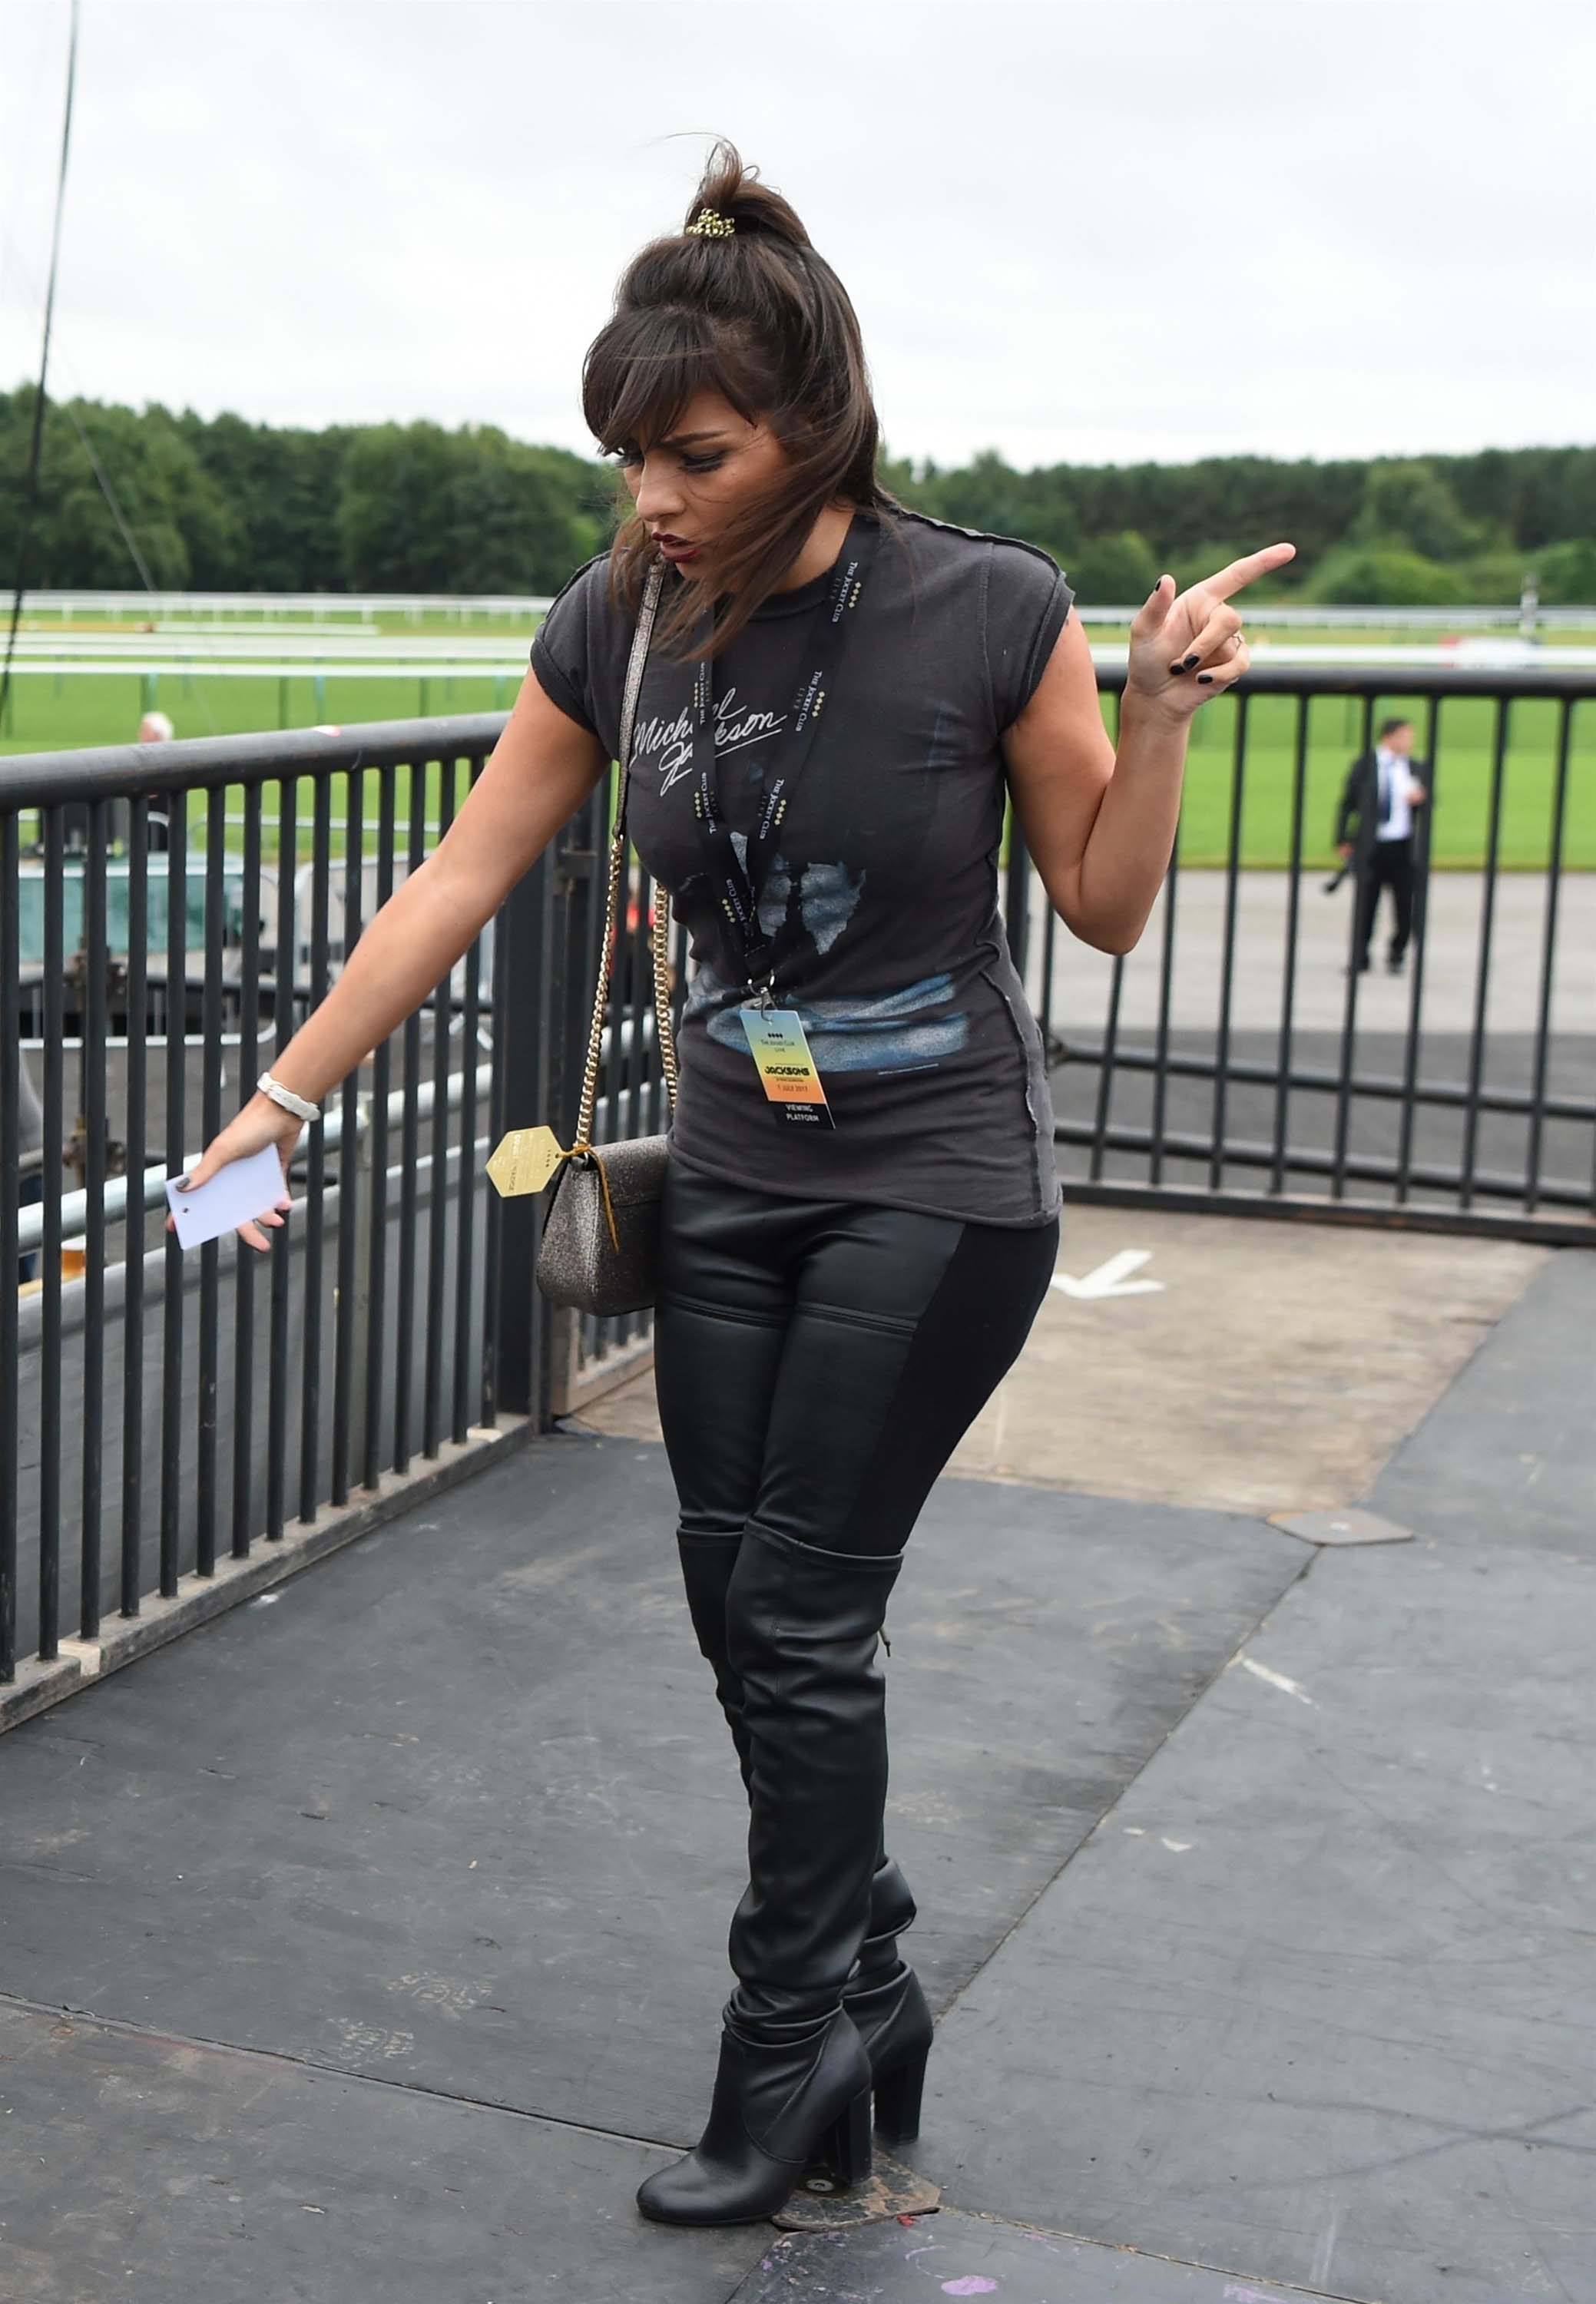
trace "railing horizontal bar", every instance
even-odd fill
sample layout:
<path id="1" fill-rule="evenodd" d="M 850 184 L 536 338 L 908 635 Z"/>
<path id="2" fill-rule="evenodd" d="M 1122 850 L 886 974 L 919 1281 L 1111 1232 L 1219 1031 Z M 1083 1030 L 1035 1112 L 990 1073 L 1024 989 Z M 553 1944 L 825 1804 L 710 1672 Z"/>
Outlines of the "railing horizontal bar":
<path id="1" fill-rule="evenodd" d="M 285 679 L 306 684 L 315 680 L 359 681 L 508 680 L 524 673 L 526 662 L 524 646 L 514 640 L 487 655 L 448 658 L 437 656 L 418 658 L 413 651 L 383 655 L 372 649 L 370 662 L 350 661 L 330 649 L 322 656 L 266 654 L 250 657 L 241 651 L 233 660 L 197 652 L 186 658 L 174 651 L 152 656 L 128 651 L 98 662 L 71 655 L 58 657 L 31 656 L 13 663 L 12 675 L 81 679 L 86 677 L 191 679 Z"/>
<path id="2" fill-rule="evenodd" d="M 435 761 L 442 757 L 473 755 L 491 750 L 510 716 L 500 712 L 347 725 L 333 734 L 310 729 L 18 755 L 0 760 L 0 809 L 31 807 L 66 800 L 209 789 L 220 785 L 299 777 L 322 779 L 359 768 Z"/>
<path id="3" fill-rule="evenodd" d="M 1231 694 L 1335 696 L 1383 699 L 1392 698 L 1473 696 L 1497 699 L 1542 697 L 1596 697 L 1596 667 L 1550 664 L 1520 667 L 1481 665 L 1347 665 L 1326 664 L 1261 665 L 1254 662 L 1242 678 L 1231 684 Z M 1099 691 L 1123 690 L 1125 674 L 1125 665 L 1097 665 Z"/>
<path id="4" fill-rule="evenodd" d="M 1544 1117 L 1582 1123 L 1596 1121 L 1596 1100 L 1548 1097 L 1538 1102 L 1530 1092 L 1483 1089 L 1474 1097 L 1465 1084 L 1421 1083 L 1413 1088 L 1413 1102 L 1445 1108 L 1464 1107 L 1473 1103 L 1479 1110 L 1524 1117 L 1539 1109 Z M 1335 1094 L 1342 1085 L 1338 1072 L 1297 1069 L 1283 1072 L 1278 1065 L 1232 1057 L 1224 1067 L 1227 1080 Z M 1111 1060 L 1116 1069 L 1150 1072 L 1159 1069 L 1210 1082 L 1217 1076 L 1214 1057 L 1170 1055 L 1160 1060 L 1154 1051 L 1126 1048 L 1122 1043 L 1115 1046 Z M 1405 1082 L 1384 1076 L 1353 1074 L 1346 1081 L 1350 1096 L 1402 1101 L 1407 1093 Z M 1099 1046 L 1066 1042 L 1065 1064 L 1101 1065 L 1106 1052 Z"/>
<path id="5" fill-rule="evenodd" d="M 166 1207 L 166 1184 L 172 1172 L 164 1165 L 146 1167 L 141 1176 L 144 1207 Z M 87 1205 L 87 1193 L 81 1191 L 62 1196 L 61 1213 L 64 1238 L 70 1238 L 81 1229 Z M 129 1177 L 108 1179 L 105 1188 L 105 1213 L 106 1224 L 118 1220 L 127 1213 Z M 22 1211 L 18 1249 L 23 1253 L 38 1246 L 43 1237 L 43 1207 L 30 1207 Z M 344 1117 L 341 1108 L 329 1110 L 321 1123 L 325 1147 L 334 1148 L 342 1141 Z M 463 1097 L 463 1073 L 451 1073 L 446 1080 L 448 1110 L 457 1110 Z M 415 1085 L 419 1111 L 427 1115 L 433 1110 L 435 1083 L 425 1079 Z M 392 1094 L 387 1101 L 390 1119 L 396 1118 L 403 1109 L 403 1089 Z M 479 1066 L 476 1075 L 478 1094 L 484 1094 L 491 1075 L 491 1065 Z M 185 1163 L 200 1156 L 184 1154 Z"/>
<path id="6" fill-rule="evenodd" d="M 1396 1184 L 1397 1178 L 1396 1162 L 1347 1153 L 1340 1164 L 1342 1173 L 1364 1182 Z M 1210 1136 L 1171 1134 L 1166 1131 L 1160 1145 L 1165 1156 L 1210 1163 L 1216 1149 Z M 1273 1167 L 1275 1157 L 1272 1147 L 1227 1140 L 1220 1150 L 1224 1163 L 1246 1167 Z M 1335 1175 L 1337 1165 L 1335 1153 L 1300 1146 L 1287 1154 L 1286 1168 L 1312 1174 Z M 1413 1165 L 1408 1170 L 1409 1184 L 1439 1190 L 1461 1191 L 1464 1181 L 1462 1170 Z M 1541 1188 L 1541 1198 L 1560 1206 L 1588 1210 L 1592 1207 L 1590 1187 L 1547 1182 Z M 1109 1131 L 1105 1142 L 1107 1149 L 1142 1154 L 1150 1152 L 1154 1141 L 1149 1131 L 1121 1126 Z M 1472 1180 L 1472 1190 L 1500 1198 L 1523 1201 L 1523 1178 L 1476 1173 Z M 1055 1124 L 1055 1141 L 1084 1146 L 1096 1141 L 1096 1131 L 1086 1123 L 1065 1122 Z"/>
<path id="7" fill-rule="evenodd" d="M 19 1254 L 39 1247 L 45 1228 L 43 1206 L 30 1206 L 19 1211 Z M 77 1239 L 88 1196 L 82 1191 L 62 1196 L 60 1206 L 64 1243 Z M 129 1178 L 123 1176 L 106 1180 L 105 1190 L 105 1220 L 108 1225 L 126 1216 Z M 143 1171 L 144 1207 L 165 1207 L 168 1169 L 160 1165 Z M 607 1138 L 601 1124 L 599 1140 L 612 1140 L 628 1136 L 632 1129 L 632 1090 L 624 1088 L 616 1097 L 615 1139 Z M 343 1138 L 343 1110 L 331 1109 L 322 1123 L 327 1148 L 335 1148 Z M 456 1112 L 464 1101 L 464 1072 L 451 1072 L 447 1077 L 447 1110 Z M 435 1084 L 424 1079 L 417 1084 L 417 1115 L 429 1118 L 435 1107 Z M 475 1075 L 475 1093 L 485 1099 L 491 1085 L 492 1064 L 478 1066 Z M 390 1124 L 402 1117 L 404 1089 L 392 1091 L 386 1101 Z M 336 1186 L 328 1186 L 322 1198 L 328 1207 L 336 1203 Z M 399 1165 L 386 1171 L 390 1182 L 398 1180 L 403 1172 Z M 357 1119 L 357 1131 L 361 1133 L 372 1123 Z M 420 1156 L 418 1167 L 428 1165 L 427 1155 Z M 25 1168 L 34 1156 L 25 1156 L 21 1165 Z"/>
<path id="8" fill-rule="evenodd" d="M 85 1288 L 82 1275 L 61 1282 L 62 1332 L 64 1336 L 81 1332 Z M 42 1335 L 42 1300 L 38 1293 L 19 1297 L 21 1351 L 24 1353 L 35 1348 Z M 167 1278 L 165 1244 L 146 1253 L 143 1261 L 146 1304 L 160 1303 L 165 1294 Z M 124 1263 L 112 1263 L 106 1267 L 105 1311 L 108 1317 L 122 1305 L 126 1269 Z M 252 1262 L 260 1252 L 243 1247 L 231 1232 L 218 1241 L 224 1271 L 233 1255 L 247 1256 Z M 337 1183 L 328 1183 L 321 1198 L 325 1220 L 340 1221 L 341 1194 Z M 419 1187 L 429 1179 L 434 1162 L 429 1153 L 419 1156 L 416 1171 L 418 1199 L 424 1197 Z M 185 1292 L 198 1293 L 200 1278 L 197 1259 L 184 1279 Z M 446 1165 L 445 1190 L 450 1185 L 447 1171 L 456 1167 L 460 1147 L 450 1146 Z M 474 1157 L 485 1157 L 491 1146 L 486 1137 L 477 1139 L 471 1148 Z M 400 1170 L 392 1165 L 386 1170 L 386 1182 L 391 1185 L 398 1180 Z M 303 1212 L 307 1202 L 302 1195 L 293 1201 L 293 1211 Z"/>
<path id="9" fill-rule="evenodd" d="M 1064 1189 L 1065 1203 L 1193 1214 L 1234 1216 L 1286 1222 L 1522 1241 L 1549 1246 L 1596 1249 L 1596 1221 L 1544 1216 L 1517 1211 L 1460 1210 L 1414 1203 L 1399 1204 L 1274 1192 L 1212 1191 L 1207 1188 L 1158 1184 L 1131 1180 L 1105 1180 L 1097 1183 L 1066 1181 Z"/>

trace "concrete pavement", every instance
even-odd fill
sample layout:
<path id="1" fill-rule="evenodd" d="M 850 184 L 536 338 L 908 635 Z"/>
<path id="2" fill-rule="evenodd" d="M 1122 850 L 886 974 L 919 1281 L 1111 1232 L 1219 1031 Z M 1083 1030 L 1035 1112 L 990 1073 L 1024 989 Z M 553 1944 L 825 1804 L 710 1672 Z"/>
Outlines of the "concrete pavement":
<path id="1" fill-rule="evenodd" d="M 1428 1031 L 1462 1034 L 1473 1027 L 1486 879 L 1478 872 L 1447 871 L 1430 875 L 1422 1025 Z M 1492 1034 L 1528 1033 L 1536 1026 L 1549 883 L 1542 872 L 1501 872 L 1495 885 L 1486 1029 Z M 1248 870 L 1237 877 L 1230 1020 L 1237 1029 L 1277 1029 L 1279 1025 L 1290 880 L 1282 871 Z M 1226 926 L 1227 876 L 1220 871 L 1187 869 L 1177 875 L 1171 1023 L 1176 1029 L 1212 1033 L 1218 1012 Z M 1341 1029 L 1354 887 L 1348 879 L 1333 897 L 1323 894 L 1323 871 L 1300 875 L 1294 1017 L 1303 1030 Z M 1553 1033 L 1588 1037 L 1596 1027 L 1596 874 L 1563 875 L 1558 903 L 1550 1021 Z M 1107 1008 L 1113 959 L 1072 938 L 1060 921 L 1056 933 L 1053 975 L 1054 1027 L 1064 1033 L 1096 1031 Z M 1122 976 L 1120 1022 L 1126 1029 L 1149 1031 L 1158 1022 L 1167 883 Z M 1378 1036 L 1407 1030 L 1409 985 L 1383 972 L 1391 919 L 1388 896 L 1382 896 L 1372 943 L 1373 968 L 1358 980 L 1358 1014 L 1363 1029 Z M 1040 1012 L 1042 997 L 1042 941 L 1038 911 L 1026 988 Z"/>
<path id="2" fill-rule="evenodd" d="M 661 2232 L 635 2215 L 635 2183 L 696 2136 L 707 2109 L 728 1918 L 744 1880 L 742 1786 L 679 1589 L 663 1451 L 629 1433 L 573 1432 L 498 1459 L 479 1478 L 0 1741 L 0 2293 L 22 2304 L 777 2304 L 983 2295 L 1012 2304 L 1283 2304 L 1308 2294 L 1385 2304 L 1485 2304 L 1596 2294 L 1589 1876 L 1596 1433 L 1590 1349 L 1596 1266 L 1589 1254 L 1376 1235 L 1392 1270 L 1202 1287 L 1232 1244 L 1200 1228 L 1150 1239 L 1165 1297 L 1059 1300 L 1039 1398 L 1084 1384 L 1066 1475 L 946 1479 L 927 1509 L 891 1611 L 889 1834 L 922 1906 L 908 1950 L 940 2017 L 921 2139 L 899 2156 L 945 2188 L 938 2213 L 832 2233 Z M 1321 1551 L 1268 1523 L 1263 1502 L 1337 1486 L 1413 1531 L 1406 1541 Z M 1171 1371 L 1207 1362 L 1218 1436 L 1207 1449 Z M 1062 1269 L 1133 1243 L 1077 1210 Z M 1380 1357 L 1348 1367 L 1358 1303 L 1375 1290 Z M 1312 1353 L 1313 1306 L 1330 1307 L 1316 1380 L 1267 1381 Z M 1096 1487 L 1133 1449 L 1150 1466 L 1142 1494 Z M 1088 1450 L 1115 1389 L 1126 1406 Z"/>

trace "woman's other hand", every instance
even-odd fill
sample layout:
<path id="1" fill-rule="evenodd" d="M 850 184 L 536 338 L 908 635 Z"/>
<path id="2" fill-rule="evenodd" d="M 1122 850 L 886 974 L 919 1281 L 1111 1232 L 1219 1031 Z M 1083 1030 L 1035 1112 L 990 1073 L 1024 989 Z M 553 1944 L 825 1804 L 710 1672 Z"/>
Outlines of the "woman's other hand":
<path id="1" fill-rule="evenodd" d="M 1176 596 L 1171 577 L 1164 576 L 1132 623 L 1125 693 L 1178 717 L 1187 717 L 1203 702 L 1229 686 L 1247 670 L 1250 660 L 1238 612 L 1228 604 L 1233 594 L 1295 557 L 1295 546 L 1284 541 L 1235 560 L 1210 578 Z"/>
<path id="2" fill-rule="evenodd" d="M 184 1189 L 192 1189 L 208 1181 L 220 1168 L 275 1144 L 278 1149 L 284 1175 L 284 1193 L 272 1208 L 236 1228 L 239 1238 L 259 1251 L 269 1251 L 270 1244 L 264 1229 L 281 1229 L 292 1202 L 288 1189 L 288 1168 L 304 1123 L 266 1096 L 258 1093 L 206 1148 L 199 1162 L 184 1179 Z M 165 1229 L 174 1231 L 174 1221 L 169 1213 Z"/>

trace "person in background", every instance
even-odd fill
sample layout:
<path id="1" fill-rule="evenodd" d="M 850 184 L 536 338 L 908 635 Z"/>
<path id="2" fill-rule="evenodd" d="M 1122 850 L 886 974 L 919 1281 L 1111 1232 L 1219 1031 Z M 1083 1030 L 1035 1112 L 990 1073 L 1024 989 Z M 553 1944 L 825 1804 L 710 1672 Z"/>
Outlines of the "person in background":
<path id="1" fill-rule="evenodd" d="M 1390 888 L 1395 918 L 1387 955 L 1389 973 L 1401 973 L 1412 930 L 1415 872 L 1414 810 L 1428 800 L 1427 789 L 1413 772 L 1413 723 L 1396 716 L 1382 723 L 1375 747 L 1360 754 L 1350 765 L 1337 810 L 1335 842 L 1343 861 L 1352 864 L 1357 890 L 1353 966 L 1360 973 L 1369 970 L 1371 933 L 1381 888 Z"/>
<path id="2" fill-rule="evenodd" d="M 153 792 L 146 795 L 149 804 L 147 821 L 147 848 L 166 851 L 170 847 L 171 827 L 170 811 L 174 795 L 167 792 Z M 140 743 L 172 741 L 174 733 L 172 720 L 163 712 L 150 711 L 144 714 L 140 721 L 138 740 Z"/>

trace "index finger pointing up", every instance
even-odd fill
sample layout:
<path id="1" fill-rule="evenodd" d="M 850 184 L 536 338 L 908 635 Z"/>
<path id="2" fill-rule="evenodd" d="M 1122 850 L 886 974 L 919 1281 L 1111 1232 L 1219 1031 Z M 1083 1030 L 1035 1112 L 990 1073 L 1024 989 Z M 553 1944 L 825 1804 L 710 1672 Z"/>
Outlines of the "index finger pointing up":
<path id="1" fill-rule="evenodd" d="M 1220 599 L 1227 598 L 1263 574 L 1289 562 L 1295 555 L 1295 546 L 1288 542 L 1280 542 L 1235 560 L 1203 582 L 1202 589 Z"/>

